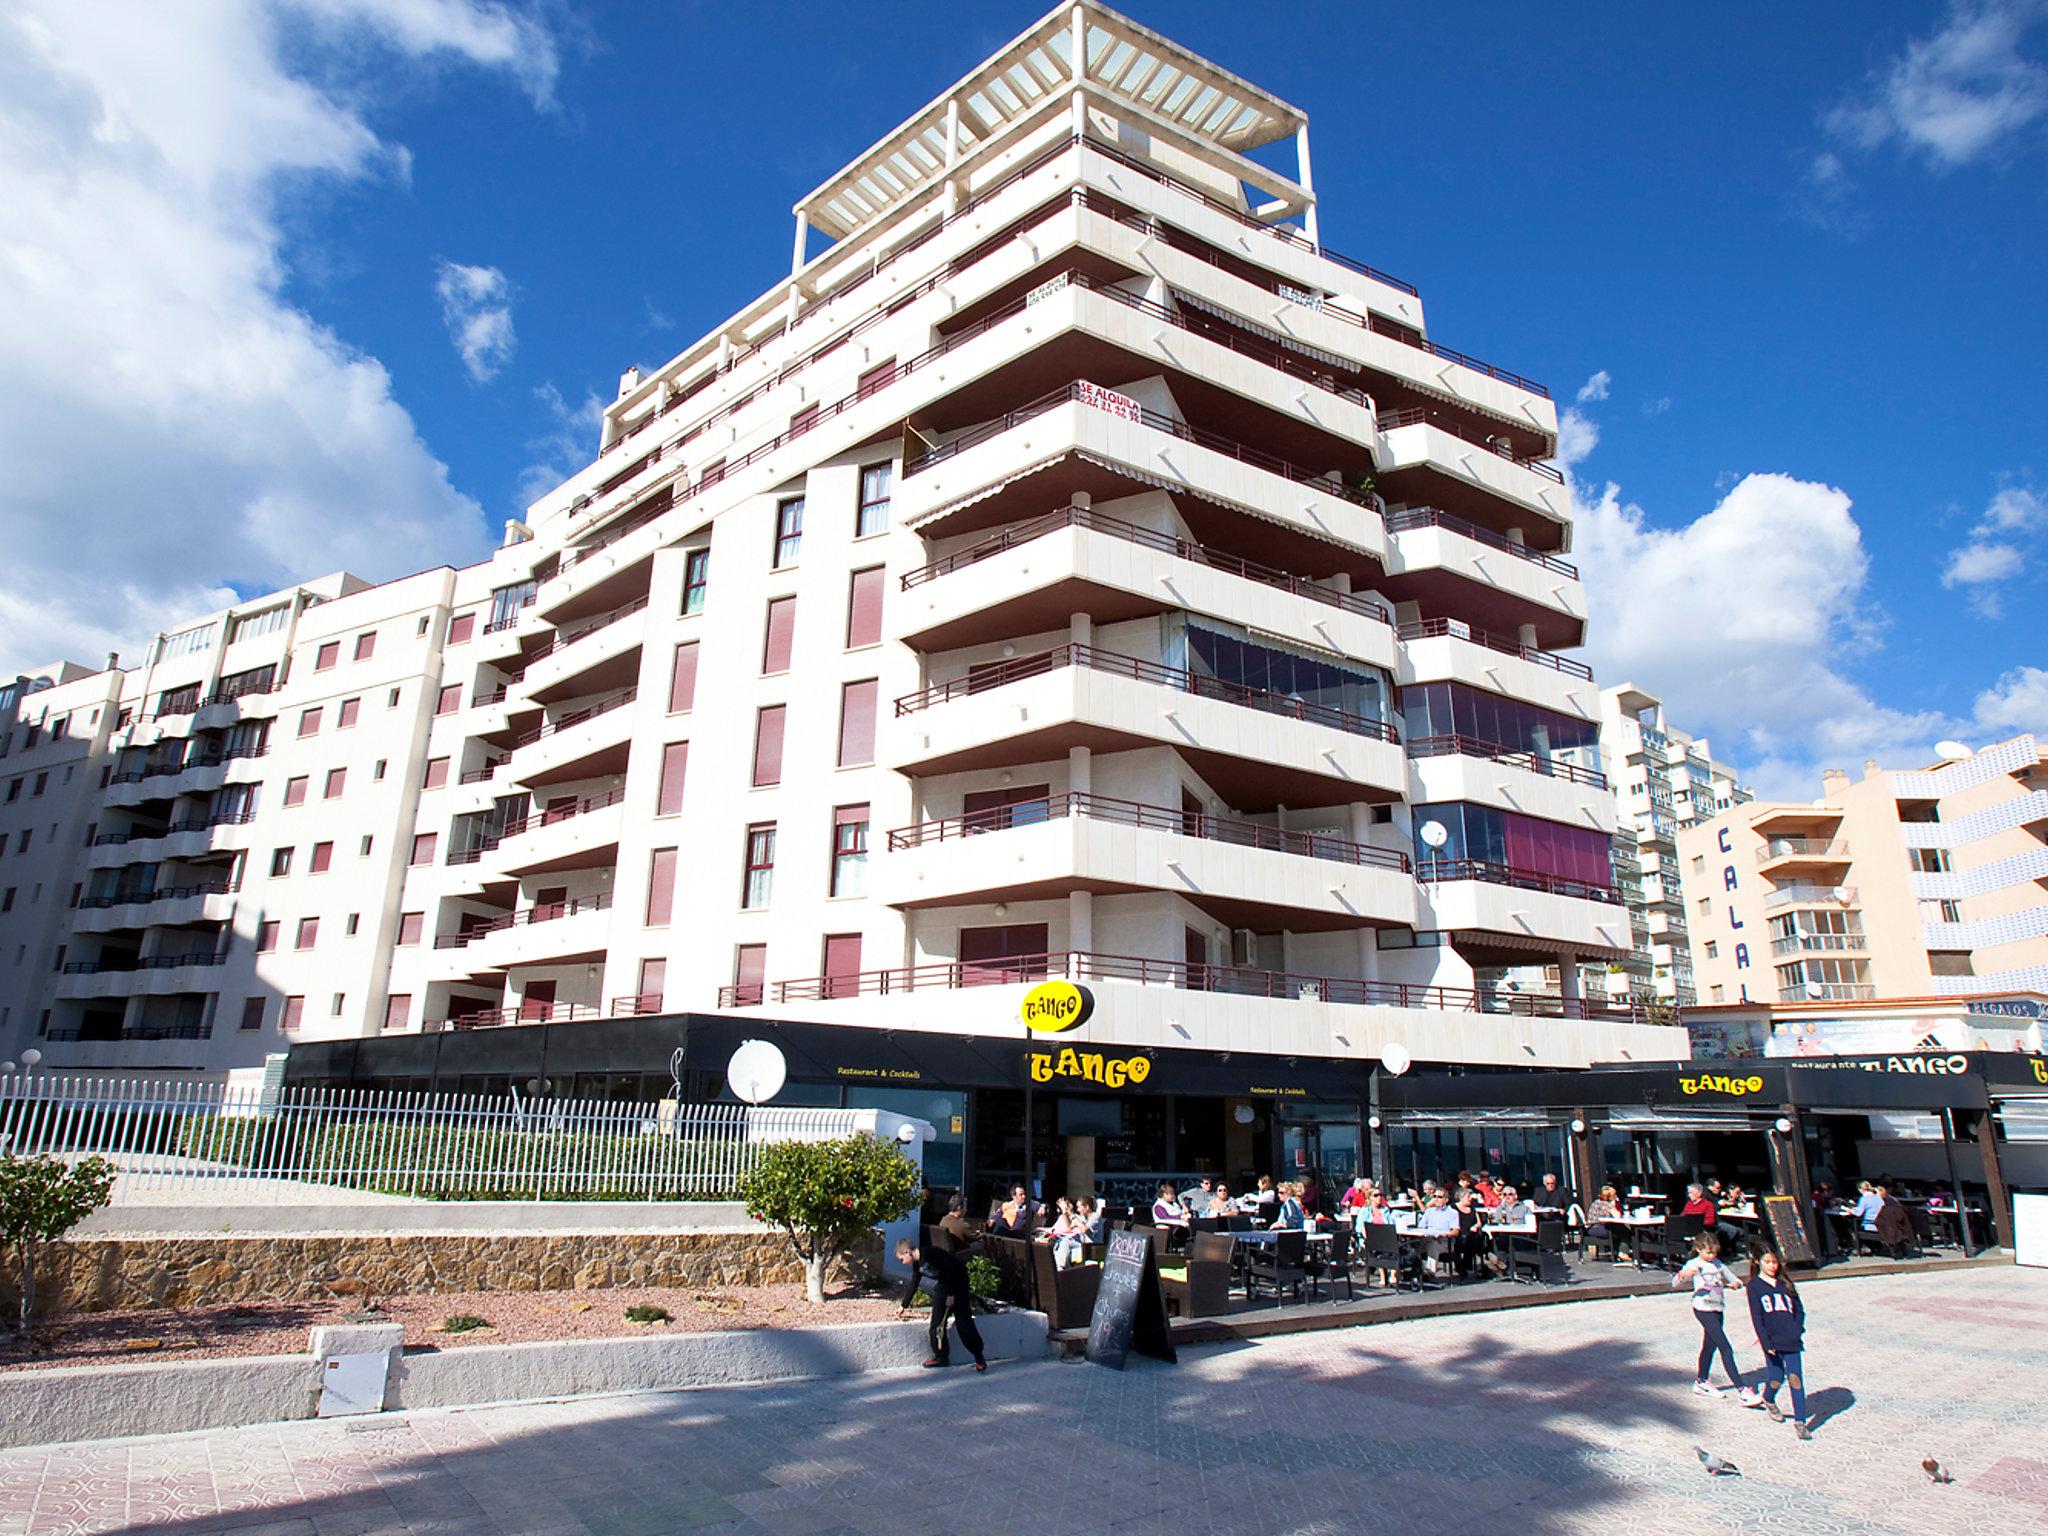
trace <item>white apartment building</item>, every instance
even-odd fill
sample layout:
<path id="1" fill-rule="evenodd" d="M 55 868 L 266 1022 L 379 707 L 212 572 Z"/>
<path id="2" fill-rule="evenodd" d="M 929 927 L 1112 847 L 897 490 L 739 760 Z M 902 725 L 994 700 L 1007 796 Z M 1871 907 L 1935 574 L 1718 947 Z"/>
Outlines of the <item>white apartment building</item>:
<path id="1" fill-rule="evenodd" d="M 1614 856 L 1618 885 L 1629 909 L 1632 953 L 1610 977 L 1610 989 L 1618 995 L 1649 995 L 1682 1007 L 1698 1000 L 1686 920 L 1686 898 L 1675 843 L 1677 832 L 1754 798 L 1729 766 L 1714 760 L 1709 742 L 1669 724 L 1660 697 L 1632 683 L 1601 690 L 1601 763 L 1616 800 L 1617 829 Z"/>
<path id="2" fill-rule="evenodd" d="M 1520 1067 L 1682 1056 L 1684 1033 L 1650 1026 L 1571 980 L 1632 952 L 1610 862 L 1616 805 L 1598 765 L 1599 690 L 1572 649 L 1586 622 L 1547 391 L 1431 338 L 1416 289 L 1322 245 L 1304 112 L 1102 6 L 1057 8 L 796 204 L 792 272 L 656 371 L 625 375 L 592 463 L 534 505 L 490 562 L 371 587 L 339 576 L 162 637 L 141 669 L 53 677 L 17 702 L 0 784 L 72 768 L 63 783 L 0 805 L 0 830 L 36 824 L 29 854 L 0 861 L 0 881 L 38 894 L 0 921 L 10 1052 L 35 1039 L 52 1067 L 215 1071 L 293 1043 L 311 1072 L 392 1083 L 520 1076 L 518 1040 L 544 1037 L 551 1073 L 654 1072 L 684 1019 L 784 1041 L 796 1096 L 919 1094 L 979 1177 L 1041 1157 L 1124 1168 L 1357 1162 L 1369 1075 L 1383 1058 Z M 1019 1021 L 1023 995 L 1049 977 L 1086 989 L 1088 1021 L 1034 1054 Z M 1492 979 L 1533 958 L 1572 978 L 1550 999 L 1505 993 Z M 1291 146 L 1291 173 L 1249 157 Z"/>

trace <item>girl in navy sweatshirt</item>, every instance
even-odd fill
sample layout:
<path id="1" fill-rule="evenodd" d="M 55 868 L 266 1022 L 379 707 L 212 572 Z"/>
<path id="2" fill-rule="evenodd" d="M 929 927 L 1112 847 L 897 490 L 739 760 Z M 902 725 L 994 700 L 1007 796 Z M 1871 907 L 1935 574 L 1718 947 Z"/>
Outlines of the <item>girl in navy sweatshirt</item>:
<path id="1" fill-rule="evenodd" d="M 1804 1307 L 1778 1253 L 1767 1250 L 1752 1253 L 1746 1290 L 1753 1325 L 1768 1366 L 1761 1390 L 1761 1404 L 1776 1422 L 1785 1418 L 1775 1399 L 1781 1381 L 1789 1384 L 1795 1433 L 1802 1441 L 1811 1439 L 1803 1377 L 1803 1345 Z"/>

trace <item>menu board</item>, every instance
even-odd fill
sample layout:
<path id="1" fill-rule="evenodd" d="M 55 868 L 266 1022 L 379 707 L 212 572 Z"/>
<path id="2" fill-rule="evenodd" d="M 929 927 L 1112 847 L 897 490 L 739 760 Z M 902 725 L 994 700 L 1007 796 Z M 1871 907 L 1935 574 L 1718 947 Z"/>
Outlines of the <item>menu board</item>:
<path id="1" fill-rule="evenodd" d="M 1171 1362 L 1178 1360 L 1169 1332 L 1166 1310 L 1150 1236 L 1144 1231 L 1117 1231 L 1109 1234 L 1103 1275 L 1097 1294 L 1085 1351 L 1088 1360 L 1122 1370 L 1131 1349 Z"/>
<path id="2" fill-rule="evenodd" d="M 1818 1261 L 1799 1200 L 1791 1196 L 1776 1194 L 1763 1197 L 1762 1203 L 1771 1231 L 1774 1246 L 1786 1264 L 1816 1265 Z"/>

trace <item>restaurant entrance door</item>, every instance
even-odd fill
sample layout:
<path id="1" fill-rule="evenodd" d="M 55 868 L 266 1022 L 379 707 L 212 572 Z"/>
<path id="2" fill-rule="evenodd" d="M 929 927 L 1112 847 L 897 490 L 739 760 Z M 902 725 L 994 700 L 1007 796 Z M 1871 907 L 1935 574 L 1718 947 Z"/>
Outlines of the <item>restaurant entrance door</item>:
<path id="1" fill-rule="evenodd" d="M 1317 1182 L 1321 1204 L 1326 1208 L 1363 1168 L 1361 1126 L 1357 1106 L 1336 1104 L 1295 1104 L 1276 1108 L 1275 1125 L 1277 1152 L 1275 1178 L 1280 1181 Z"/>

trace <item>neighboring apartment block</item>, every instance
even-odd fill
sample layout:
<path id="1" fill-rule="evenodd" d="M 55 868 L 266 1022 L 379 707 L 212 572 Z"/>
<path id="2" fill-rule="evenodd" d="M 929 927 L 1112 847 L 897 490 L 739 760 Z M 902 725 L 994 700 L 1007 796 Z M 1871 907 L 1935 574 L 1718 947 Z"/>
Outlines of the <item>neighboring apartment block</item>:
<path id="1" fill-rule="evenodd" d="M 1103 7 L 1057 9 L 798 204 L 792 274 L 659 369 L 625 377 L 594 462 L 537 503 L 490 562 L 371 587 L 340 577 L 196 623 L 132 671 L 68 675 L 19 701 L 0 780 L 53 779 L 0 817 L 34 839 L 0 863 L 0 883 L 38 890 L 28 920 L 2 916 L 12 1049 L 39 1036 L 51 1066 L 222 1069 L 294 1041 L 697 1013 L 1017 1040 L 1022 994 L 1048 976 L 1088 987 L 1094 1045 L 1288 1064 L 1307 1098 L 1346 1097 L 1390 1045 L 1420 1060 L 1523 1066 L 1682 1055 L 1685 1039 L 1597 998 L 1526 999 L 1494 984 L 1513 965 L 1604 966 L 1632 950 L 1609 859 L 1615 806 L 1598 764 L 1599 690 L 1579 661 L 1585 613 L 1547 391 L 1431 338 L 1415 288 L 1321 246 L 1304 113 Z M 1247 158 L 1273 144 L 1296 150 L 1291 175 Z"/>
<path id="2" fill-rule="evenodd" d="M 1616 995 L 1648 995 L 1682 1006 L 1696 1001 L 1695 975 L 1688 939 L 1685 894 L 1675 841 L 1678 833 L 1753 797 L 1728 766 L 1714 761 L 1707 738 L 1690 735 L 1667 722 L 1661 698 L 1632 683 L 1601 690 L 1601 760 L 1616 799 L 1617 828 L 1614 857 L 1619 887 L 1630 909 L 1631 952 L 1609 983 Z"/>
<path id="3" fill-rule="evenodd" d="M 1820 798 L 1810 803 L 1761 802 L 1733 807 L 1678 836 L 1678 854 L 1685 867 L 1693 957 L 1704 1004 L 1842 1002 L 2048 993 L 2048 759 L 2032 736 L 2020 736 L 1971 754 L 1964 748 L 1929 768 L 1894 772 L 1868 762 L 1861 780 L 1830 770 Z"/>

